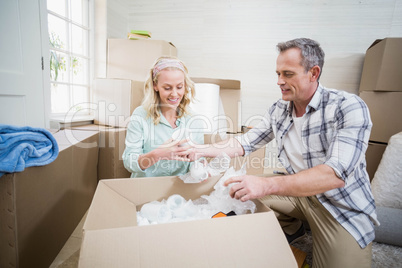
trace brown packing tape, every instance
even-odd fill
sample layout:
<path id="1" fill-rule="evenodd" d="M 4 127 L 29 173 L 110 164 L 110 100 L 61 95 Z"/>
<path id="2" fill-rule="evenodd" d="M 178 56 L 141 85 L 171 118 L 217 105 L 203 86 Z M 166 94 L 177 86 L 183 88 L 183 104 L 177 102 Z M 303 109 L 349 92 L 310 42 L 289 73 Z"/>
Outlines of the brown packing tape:
<path id="1" fill-rule="evenodd" d="M 291 245 L 290 246 L 290 247 L 295 257 L 297 264 L 299 268 L 303 268 L 306 262 L 306 259 L 307 253 Z"/>

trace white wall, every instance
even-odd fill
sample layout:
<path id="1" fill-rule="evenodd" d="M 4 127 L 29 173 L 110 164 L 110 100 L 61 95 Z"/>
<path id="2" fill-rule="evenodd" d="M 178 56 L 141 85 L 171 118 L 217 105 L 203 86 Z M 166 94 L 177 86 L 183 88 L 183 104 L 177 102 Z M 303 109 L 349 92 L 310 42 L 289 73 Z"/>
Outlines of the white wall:
<path id="1" fill-rule="evenodd" d="M 128 0 L 128 30 L 135 29 L 152 31 L 152 39 L 171 41 L 178 49 L 178 55 L 187 65 L 192 76 L 212 77 L 242 80 L 242 122 L 244 123 L 253 115 L 262 114 L 273 102 L 281 97 L 276 81 L 275 64 L 277 54 L 275 45 L 279 42 L 299 37 L 309 37 L 320 42 L 326 54 L 326 60 L 321 81 L 325 86 L 344 90 L 354 93 L 358 92 L 365 51 L 375 39 L 402 36 L 402 0 L 341 0 L 333 1 L 325 0 L 283 1 L 261 0 L 201 0 L 197 1 L 179 0 Z"/>
<path id="2" fill-rule="evenodd" d="M 129 0 L 108 0 L 107 3 L 107 10 L 108 8 L 107 17 L 107 28 L 108 38 L 126 38 L 128 29 L 128 4 Z"/>
<path id="3" fill-rule="evenodd" d="M 96 0 L 94 4 L 94 14 L 95 32 L 94 36 L 95 50 L 95 58 L 94 62 L 95 68 L 94 74 L 95 78 L 99 77 L 103 78 L 106 77 L 106 68 L 107 46 L 107 39 L 112 38 L 126 38 L 128 27 L 128 0 Z"/>

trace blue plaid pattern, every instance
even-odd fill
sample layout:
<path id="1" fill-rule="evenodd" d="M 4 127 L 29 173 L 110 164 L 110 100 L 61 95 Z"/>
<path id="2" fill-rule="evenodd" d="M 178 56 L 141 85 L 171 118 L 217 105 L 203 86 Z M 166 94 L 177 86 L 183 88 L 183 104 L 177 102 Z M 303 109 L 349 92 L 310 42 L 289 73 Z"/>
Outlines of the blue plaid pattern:
<path id="1" fill-rule="evenodd" d="M 325 88 L 320 84 L 306 110 L 306 120 L 302 128 L 301 138 L 304 148 L 303 158 L 307 167 L 311 168 L 320 164 L 325 164 L 333 168 L 337 175 L 345 181 L 345 187 L 335 189 L 316 195 L 318 199 L 333 216 L 356 240 L 363 249 L 374 240 L 374 224 L 379 225 L 376 214 L 374 199 L 371 190 L 369 178 L 366 169 L 365 153 L 367 148 L 372 124 L 367 106 L 358 96 L 342 91 Z M 295 173 L 291 166 L 283 145 L 283 140 L 293 123 L 292 116 L 293 103 L 279 100 L 268 110 L 259 124 L 245 134 L 237 138 L 244 148 L 246 155 L 260 148 L 272 140 L 276 141 L 278 149 L 278 158 L 290 175 Z"/>

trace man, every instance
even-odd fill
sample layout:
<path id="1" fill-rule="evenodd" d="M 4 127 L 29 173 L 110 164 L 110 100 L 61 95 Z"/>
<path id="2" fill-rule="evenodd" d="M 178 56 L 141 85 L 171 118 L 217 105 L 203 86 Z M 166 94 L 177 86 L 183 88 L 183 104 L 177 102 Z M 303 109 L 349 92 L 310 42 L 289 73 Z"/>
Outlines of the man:
<path id="1" fill-rule="evenodd" d="M 232 157 L 239 155 L 246 155 L 273 140 L 277 143 L 279 158 L 289 175 L 269 177 L 260 177 L 248 175 L 232 178 L 226 181 L 226 185 L 236 183 L 231 187 L 230 196 L 243 201 L 259 198 L 275 212 L 289 242 L 293 242 L 305 233 L 303 223 L 308 221 L 313 237 L 313 267 L 371 267 L 371 243 L 374 238 L 374 224 L 378 225 L 374 201 L 366 168 L 365 154 L 372 125 L 367 106 L 358 96 L 341 91 L 325 88 L 318 82 L 324 63 L 324 52 L 315 40 L 301 38 L 277 44 L 279 52 L 276 65 L 279 85 L 283 98 L 272 105 L 260 123 L 245 134 L 230 140 L 230 146 L 223 149 L 213 145 L 194 148 L 183 154 L 190 153 L 188 157 L 193 160 L 202 156 L 215 157 L 223 151 Z"/>

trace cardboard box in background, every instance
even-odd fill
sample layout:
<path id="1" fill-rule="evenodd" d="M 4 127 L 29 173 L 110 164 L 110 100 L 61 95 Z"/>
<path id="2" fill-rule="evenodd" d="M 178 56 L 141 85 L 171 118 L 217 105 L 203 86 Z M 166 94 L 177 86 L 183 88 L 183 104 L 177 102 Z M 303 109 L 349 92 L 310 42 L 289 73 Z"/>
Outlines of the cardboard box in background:
<path id="1" fill-rule="evenodd" d="M 0 267 L 49 267 L 88 209 L 97 185 L 98 133 L 91 131 L 74 131 L 72 139 L 67 136 L 65 131 L 53 131 L 60 148 L 59 156 L 51 163 L 44 166 L 27 168 L 22 172 L 3 175 L 0 179 Z"/>
<path id="2" fill-rule="evenodd" d="M 391 136 L 402 131 L 402 122 L 401 118 L 402 110 L 402 92 L 382 92 L 364 91 L 359 93 L 359 95 L 364 101 L 367 105 L 369 109 L 371 118 L 373 125 L 370 137 L 371 141 L 386 143 L 388 142 Z"/>
<path id="3" fill-rule="evenodd" d="M 93 93 L 93 101 L 97 106 L 94 117 L 94 122 L 95 124 L 119 127 L 127 127 L 131 116 L 135 108 L 141 105 L 142 100 L 144 96 L 144 82 L 121 79 L 105 79 L 99 78 L 94 80 Z"/>
<path id="4" fill-rule="evenodd" d="M 125 128 L 117 128 L 105 126 L 91 124 L 91 125 L 73 127 L 71 128 L 76 130 L 95 131 L 99 131 L 99 146 L 98 169 L 98 180 L 104 179 L 119 178 L 129 178 L 131 175 L 131 173 L 125 169 L 123 162 L 122 157 L 125 147 L 125 141 L 127 129 Z"/>
<path id="5" fill-rule="evenodd" d="M 376 40 L 367 50 L 365 57 L 361 79 L 359 92 L 366 91 L 402 91 L 402 77 L 401 73 L 402 59 L 402 38 L 386 38 Z"/>
<path id="6" fill-rule="evenodd" d="M 194 83 L 208 83 L 215 84 L 220 86 L 220 96 L 225 114 L 227 117 L 227 123 L 226 125 L 228 133 L 236 133 L 241 132 L 241 111 L 240 107 L 241 95 L 241 82 L 238 80 L 223 79 L 211 78 L 191 78 Z M 221 121 L 219 121 L 218 129 L 222 129 L 224 127 Z"/>
<path id="7" fill-rule="evenodd" d="M 232 158 L 230 165 L 234 167 L 235 170 L 239 170 L 245 163 L 248 176 L 249 175 L 260 175 L 264 174 L 265 165 L 266 145 L 245 157 L 241 156 Z M 209 144 L 218 142 L 223 141 L 219 134 L 204 134 L 204 143 Z M 240 135 L 241 134 L 227 134 L 225 140 L 235 136 Z"/>
<path id="8" fill-rule="evenodd" d="M 212 177 L 200 184 L 185 184 L 177 177 L 164 177 L 106 180 L 100 181 L 84 225 L 84 234 L 80 254 L 79 267 L 153 267 L 267 267 L 297 267 L 295 259 L 274 213 L 256 199 L 257 213 L 222 218 L 199 220 L 143 226 L 137 226 L 136 213 L 143 204 L 153 201 L 165 199 L 174 194 L 180 194 L 187 200 L 195 200 L 202 196 L 210 193 L 220 176 Z"/>
<path id="9" fill-rule="evenodd" d="M 385 144 L 377 143 L 373 142 L 369 142 L 367 151 L 366 152 L 366 156 L 367 170 L 371 182 L 374 177 L 375 173 L 382 158 L 382 156 L 385 150 L 387 145 Z"/>
<path id="10" fill-rule="evenodd" d="M 177 49 L 172 43 L 161 40 L 138 40 L 116 39 L 108 39 L 107 44 L 107 78 L 117 78 L 141 81 L 145 81 L 154 62 L 161 56 L 177 56 Z"/>
<path id="11" fill-rule="evenodd" d="M 50 128 L 52 129 L 59 130 L 63 130 L 67 128 L 70 128 L 74 126 L 80 126 L 84 125 L 93 124 L 93 119 L 87 117 L 89 116 L 76 116 L 71 120 L 66 116 L 62 116 L 64 117 L 56 118 L 51 118 L 50 121 Z"/>
<path id="12" fill-rule="evenodd" d="M 98 172 L 98 180 L 104 179 L 121 178 L 129 178 L 132 174 L 126 170 L 123 163 L 122 157 L 125 147 L 125 140 L 127 129 L 125 128 L 116 128 L 91 124 L 91 125 L 72 127 L 73 130 L 99 131 L 99 149 Z M 246 162 L 247 174 L 254 175 L 259 175 L 264 173 L 264 168 L 265 146 L 246 157 L 237 157 L 232 159 L 231 164 L 236 170 L 240 169 Z M 204 137 L 205 143 L 211 143 L 211 140 L 217 142 L 222 140 L 218 134 L 205 134 Z M 228 134 L 227 138 L 233 136 L 233 134 Z"/>
<path id="13" fill-rule="evenodd" d="M 241 91 L 232 89 L 224 89 L 220 91 L 220 96 L 224 110 L 225 114 L 228 118 L 226 124 L 228 133 L 241 133 Z"/>
<path id="14" fill-rule="evenodd" d="M 97 106 L 95 113 L 94 124 L 118 127 L 127 127 L 131 115 L 135 108 L 141 105 L 142 100 L 144 96 L 143 90 L 144 82 L 121 79 L 105 79 L 99 78 L 94 80 L 94 84 L 93 99 Z M 227 132 L 232 133 L 236 133 L 241 132 L 240 97 L 241 91 L 240 80 L 235 80 L 204 78 L 192 78 L 195 83 L 212 83 L 220 86 L 220 95 L 225 113 L 227 117 Z M 223 128 L 223 124 L 219 124 L 219 129 Z"/>

